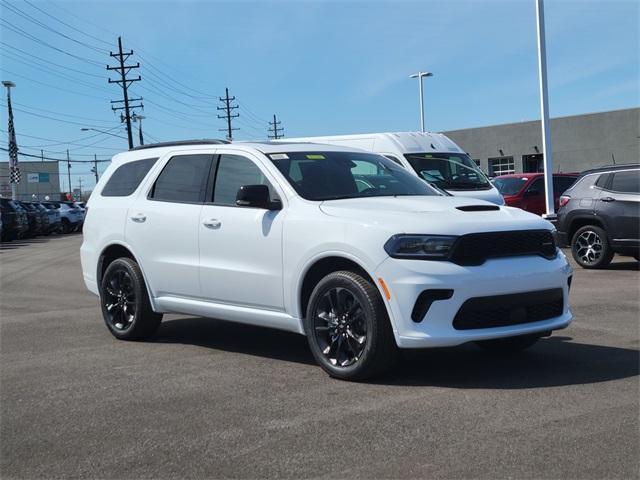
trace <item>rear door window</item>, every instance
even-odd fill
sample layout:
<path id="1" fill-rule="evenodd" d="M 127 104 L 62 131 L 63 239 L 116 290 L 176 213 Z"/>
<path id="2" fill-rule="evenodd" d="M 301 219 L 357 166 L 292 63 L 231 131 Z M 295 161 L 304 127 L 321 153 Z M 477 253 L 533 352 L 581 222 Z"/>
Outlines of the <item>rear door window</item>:
<path id="1" fill-rule="evenodd" d="M 610 190 L 621 193 L 633 193 L 637 194 L 640 193 L 640 170 L 635 170 L 633 171 L 627 171 L 617 172 L 613 174 L 613 179 L 611 183 Z"/>
<path id="2" fill-rule="evenodd" d="M 156 180 L 149 197 L 154 200 L 181 203 L 200 203 L 204 202 L 213 154 L 194 154 L 192 155 L 176 155 L 169 160 Z"/>
<path id="3" fill-rule="evenodd" d="M 159 158 L 149 158 L 126 163 L 117 168 L 111 176 L 103 188 L 101 194 L 103 196 L 110 197 L 129 196 L 136 190 L 141 182 L 158 159 Z"/>

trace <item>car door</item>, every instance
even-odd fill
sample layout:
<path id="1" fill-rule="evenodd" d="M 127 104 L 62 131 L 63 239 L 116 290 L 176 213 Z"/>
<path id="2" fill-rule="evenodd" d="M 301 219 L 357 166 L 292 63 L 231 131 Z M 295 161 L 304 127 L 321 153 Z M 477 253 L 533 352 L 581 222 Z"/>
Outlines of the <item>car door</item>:
<path id="1" fill-rule="evenodd" d="M 140 263 L 153 296 L 198 297 L 200 292 L 199 275 L 198 227 L 212 162 L 213 154 L 174 154 L 167 161 L 149 188 L 142 192 L 128 211 L 125 235 Z"/>
<path id="2" fill-rule="evenodd" d="M 545 192 L 544 183 L 544 177 L 539 177 L 529 184 L 523 193 L 522 202 L 522 208 L 527 211 L 540 215 L 546 212 L 546 208 L 544 192 Z"/>
<path id="3" fill-rule="evenodd" d="M 640 170 L 628 170 L 612 173 L 606 186 L 601 192 L 597 202 L 596 213 L 603 218 L 610 236 L 614 240 L 632 240 L 636 243 L 640 236 Z"/>
<path id="4" fill-rule="evenodd" d="M 282 234 L 284 210 L 273 211 L 264 209 L 238 206 L 235 201 L 238 189 L 244 185 L 265 184 L 269 186 L 272 198 L 282 198 L 274 188 L 274 180 L 257 159 L 249 155 L 220 151 L 213 174 L 214 184 L 211 201 L 203 206 L 198 227 L 200 242 L 200 280 L 202 295 L 209 300 L 222 303 L 273 310 L 284 310 L 282 270 Z"/>

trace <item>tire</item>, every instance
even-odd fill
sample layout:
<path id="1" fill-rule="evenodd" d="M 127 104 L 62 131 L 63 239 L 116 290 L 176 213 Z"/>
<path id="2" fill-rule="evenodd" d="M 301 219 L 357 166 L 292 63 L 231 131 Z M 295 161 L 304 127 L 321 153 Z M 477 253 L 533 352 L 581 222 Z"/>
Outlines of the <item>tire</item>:
<path id="1" fill-rule="evenodd" d="M 600 227 L 592 225 L 588 225 L 582 227 L 575 232 L 571 242 L 571 249 L 574 260 L 583 268 L 588 269 L 599 269 L 607 267 L 610 263 L 614 255 L 614 253 L 609 243 L 607 232 Z"/>
<path id="2" fill-rule="evenodd" d="M 638 254 L 637 254 L 632 257 L 634 257 L 636 261 L 640 261 L 640 255 Z"/>
<path id="3" fill-rule="evenodd" d="M 62 222 L 62 228 L 61 226 L 62 232 L 63 234 L 67 234 L 70 233 L 71 229 L 71 226 L 69 222 L 70 221 L 64 220 Z"/>
<path id="4" fill-rule="evenodd" d="M 520 352 L 534 345 L 541 337 L 537 333 L 532 335 L 525 335 L 481 341 L 475 342 L 479 347 L 491 353 L 504 354 L 511 354 Z"/>
<path id="5" fill-rule="evenodd" d="M 398 350 L 384 303 L 375 285 L 357 273 L 350 271 L 337 271 L 326 276 L 316 285 L 310 297 L 305 320 L 305 330 L 311 351 L 318 364 L 332 377 L 347 380 L 365 380 L 392 368 L 398 357 Z"/>
<path id="6" fill-rule="evenodd" d="M 154 334 L 162 319 L 162 315 L 154 312 L 151 307 L 147 290 L 142 273 L 137 263 L 131 259 L 123 257 L 115 260 L 109 264 L 103 276 L 100 287 L 100 300 L 104 321 L 114 337 L 123 340 L 145 340 Z"/>

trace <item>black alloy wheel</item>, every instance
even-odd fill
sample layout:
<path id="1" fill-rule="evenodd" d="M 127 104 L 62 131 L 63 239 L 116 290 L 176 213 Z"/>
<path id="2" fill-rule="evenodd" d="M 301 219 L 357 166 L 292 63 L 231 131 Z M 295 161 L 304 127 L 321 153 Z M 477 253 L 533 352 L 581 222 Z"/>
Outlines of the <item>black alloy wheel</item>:
<path id="1" fill-rule="evenodd" d="M 156 313 L 152 309 L 148 293 L 141 270 L 137 263 L 129 258 L 123 257 L 112 261 L 107 267 L 100 284 L 100 297 L 103 316 L 105 322 L 110 331 L 116 338 L 124 340 L 141 340 L 150 337 L 157 329 L 162 319 L 162 314 Z"/>
<path id="2" fill-rule="evenodd" d="M 331 376 L 347 380 L 364 380 L 392 368 L 398 358 L 398 350 L 384 302 L 376 286 L 362 273 L 350 271 L 337 271 L 327 275 L 318 283 L 311 294 L 307 308 L 305 320 L 305 330 L 310 348 L 318 364 Z"/>
<path id="3" fill-rule="evenodd" d="M 352 365 L 358 361 L 366 345 L 367 337 L 367 328 L 364 310 L 354 294 L 346 288 L 336 287 L 326 291 L 318 303 L 314 317 L 314 329 L 316 340 L 323 354 L 332 366 L 346 367 Z"/>
<path id="4" fill-rule="evenodd" d="M 135 319 L 136 311 L 136 299 L 132 279 L 125 267 L 120 267 L 110 271 L 105 283 L 103 303 L 106 310 L 106 320 L 114 329 L 124 331 L 131 327 Z"/>

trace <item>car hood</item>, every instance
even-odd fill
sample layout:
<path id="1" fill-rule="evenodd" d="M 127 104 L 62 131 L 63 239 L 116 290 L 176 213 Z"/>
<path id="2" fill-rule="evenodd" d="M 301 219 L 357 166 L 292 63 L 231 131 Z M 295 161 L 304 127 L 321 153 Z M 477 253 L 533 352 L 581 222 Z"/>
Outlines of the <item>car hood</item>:
<path id="1" fill-rule="evenodd" d="M 419 233 L 461 235 L 469 233 L 519 230 L 544 229 L 549 230 L 553 228 L 549 222 L 538 216 L 517 208 L 498 206 L 489 202 L 470 198 L 430 196 L 426 197 L 402 197 L 373 197 L 326 201 L 320 204 L 320 210 L 327 215 L 338 217 L 366 226 L 378 226 L 397 233 Z"/>

